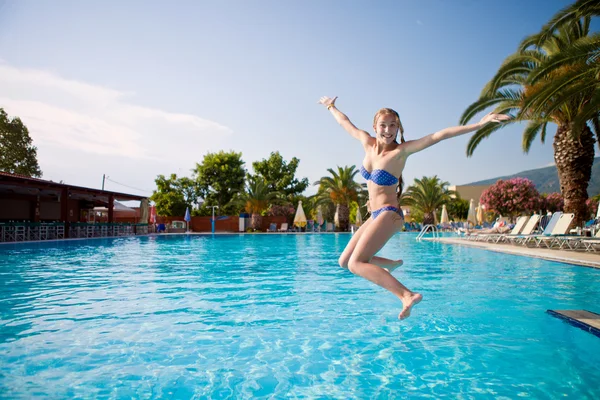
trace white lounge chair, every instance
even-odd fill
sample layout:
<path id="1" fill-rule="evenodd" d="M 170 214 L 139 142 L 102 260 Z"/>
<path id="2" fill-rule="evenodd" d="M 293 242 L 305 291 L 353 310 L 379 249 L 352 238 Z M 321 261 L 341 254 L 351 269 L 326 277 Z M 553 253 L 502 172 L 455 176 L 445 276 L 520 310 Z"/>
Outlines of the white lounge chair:
<path id="1" fill-rule="evenodd" d="M 558 238 L 560 242 L 559 248 L 563 248 L 565 246 L 572 250 L 579 248 L 580 244 L 584 246 L 586 251 L 596 251 L 594 245 L 600 245 L 600 231 L 599 229 L 593 237 L 579 236 L 581 235 L 573 236 L 566 236 Z"/>
<path id="2" fill-rule="evenodd" d="M 537 214 L 532 215 L 527 223 L 520 233 L 516 235 L 507 235 L 504 239 L 512 243 L 517 242 L 522 238 L 528 236 L 532 234 L 536 228 L 541 218 L 541 216 Z"/>
<path id="3" fill-rule="evenodd" d="M 513 240 L 523 245 L 527 245 L 530 241 L 534 243 L 536 238 L 542 236 L 550 236 L 560 217 L 563 213 L 559 211 L 552 214 L 550 219 L 544 229 L 542 233 L 537 233 L 525 235 L 520 235 Z"/>
<path id="4" fill-rule="evenodd" d="M 560 217 L 550 235 L 539 236 L 535 238 L 536 246 L 540 248 L 543 243 L 546 247 L 551 248 L 555 244 L 561 244 L 560 236 L 566 235 L 572 222 L 574 218 L 574 213 L 563 213 Z"/>
<path id="5" fill-rule="evenodd" d="M 521 231 L 530 218 L 531 217 L 525 216 L 520 216 L 517 220 L 512 230 L 508 233 L 502 234 L 494 233 L 487 235 L 483 238 L 487 241 L 494 241 L 494 244 L 504 240 L 508 235 L 513 237 L 518 235 Z"/>
<path id="6" fill-rule="evenodd" d="M 288 230 L 288 223 L 282 223 L 280 229 L 277 231 L 282 232 L 287 232 Z"/>

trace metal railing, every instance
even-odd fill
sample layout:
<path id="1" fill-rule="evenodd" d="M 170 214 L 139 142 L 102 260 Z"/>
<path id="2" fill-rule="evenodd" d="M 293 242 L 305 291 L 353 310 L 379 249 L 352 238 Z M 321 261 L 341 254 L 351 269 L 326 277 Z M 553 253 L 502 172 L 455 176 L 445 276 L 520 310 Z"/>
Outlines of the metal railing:
<path id="1" fill-rule="evenodd" d="M 426 234 L 429 232 L 432 232 L 434 238 L 438 238 L 439 234 L 436 226 L 432 224 L 428 224 L 423 227 L 421 231 L 418 235 L 416 239 L 418 241 L 420 241 L 424 236 Z"/>
<path id="2" fill-rule="evenodd" d="M 0 223 L 0 242 L 10 242 L 41 241 L 48 240 L 65 239 L 66 225 L 64 222 L 18 222 L 10 221 L 12 222 Z M 87 238 L 142 235 L 154 232 L 154 225 L 138 223 L 96 223 L 74 222 L 68 225 L 69 238 Z"/>

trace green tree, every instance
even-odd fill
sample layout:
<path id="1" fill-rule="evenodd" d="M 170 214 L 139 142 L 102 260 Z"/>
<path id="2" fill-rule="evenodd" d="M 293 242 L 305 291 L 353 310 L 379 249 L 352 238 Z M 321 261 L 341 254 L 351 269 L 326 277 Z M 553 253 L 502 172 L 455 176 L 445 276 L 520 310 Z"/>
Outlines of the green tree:
<path id="1" fill-rule="evenodd" d="M 436 176 L 432 177 L 424 177 L 421 179 L 415 179 L 414 184 L 409 186 L 401 198 L 401 205 L 410 206 L 415 214 L 423 213 L 423 224 L 433 224 L 435 220 L 434 213 L 436 210 L 441 209 L 442 205 L 451 201 L 451 196 L 456 194 L 454 191 L 448 190 L 449 183 L 441 180 Z"/>
<path id="2" fill-rule="evenodd" d="M 332 175 L 323 177 L 313 185 L 319 185 L 319 191 L 317 194 L 317 205 L 331 203 L 335 205 L 338 218 L 336 222 L 336 226 L 340 231 L 348 231 L 350 208 L 350 202 L 358 200 L 359 194 L 366 185 L 357 183 L 354 179 L 358 171 L 354 165 L 350 167 L 337 167 L 337 172 L 332 169 L 326 170 Z"/>
<path id="3" fill-rule="evenodd" d="M 272 203 L 276 201 L 281 194 L 278 192 L 272 191 L 264 178 L 260 177 L 255 178 L 249 177 L 245 190 L 237 192 L 231 201 L 231 205 L 240 208 L 251 214 L 251 227 L 256 230 L 260 230 L 262 223 L 262 213 L 266 211 Z"/>
<path id="4" fill-rule="evenodd" d="M 197 203 L 197 196 L 198 190 L 194 181 L 186 177 L 178 178 L 176 174 L 171 174 L 169 178 L 163 175 L 159 175 L 155 180 L 157 188 L 149 199 L 155 202 L 157 214 L 163 216 L 183 216 L 187 207 L 193 208 L 193 204 Z"/>
<path id="5" fill-rule="evenodd" d="M 33 144 L 27 128 L 17 116 L 10 119 L 4 109 L 0 108 L 0 171 L 24 175 L 30 177 L 42 177 L 42 172 L 38 164 L 37 157 L 37 149 Z"/>
<path id="6" fill-rule="evenodd" d="M 290 200 L 294 200 L 292 197 L 301 194 L 308 187 L 309 183 L 308 178 L 304 178 L 299 181 L 295 176 L 300 160 L 294 157 L 288 162 L 284 161 L 279 152 L 272 152 L 269 159 L 264 159 L 260 161 L 253 162 L 252 166 L 256 174 L 251 176 L 254 180 L 259 176 L 265 179 L 271 191 L 281 193 Z"/>
<path id="7" fill-rule="evenodd" d="M 466 200 L 461 198 L 457 195 L 455 198 L 451 198 L 449 202 L 446 203 L 449 219 L 456 221 L 462 220 L 466 220 L 468 213 L 470 203 Z"/>
<path id="8" fill-rule="evenodd" d="M 245 181 L 246 170 L 244 168 L 244 162 L 241 158 L 241 153 L 221 151 L 217 153 L 209 153 L 205 155 L 201 164 L 197 163 L 194 172 L 194 179 L 198 186 L 200 196 L 204 199 L 204 208 L 212 206 L 219 206 L 219 214 L 224 215 L 235 215 L 239 210 L 231 201 L 234 195 L 243 190 Z"/>
<path id="9" fill-rule="evenodd" d="M 496 74 L 483 90 L 479 99 L 468 107 L 461 117 L 461 123 L 466 123 L 479 112 L 494 105 L 494 112 L 509 114 L 514 118 L 502 124 L 489 124 L 476 132 L 471 138 L 466 152 L 470 156 L 481 141 L 502 127 L 514 122 L 527 121 L 522 140 L 523 151 L 528 152 L 533 141 L 538 135 L 544 143 L 548 123 L 555 123 L 558 127 L 553 141 L 554 155 L 566 211 L 575 213 L 575 222 L 580 225 L 585 219 L 587 192 L 594 155 L 594 134 L 585 122 L 589 120 L 598 135 L 600 126 L 598 122 L 598 93 L 593 88 L 598 85 L 597 77 L 589 69 L 598 67 L 583 57 L 573 58 L 568 57 L 580 46 L 586 46 L 590 44 L 589 29 L 590 20 L 588 16 L 582 20 L 576 19 L 564 24 L 560 24 L 557 30 L 542 36 L 538 34 L 525 39 L 516 53 L 507 57 Z M 552 60 L 569 58 L 557 68 L 550 68 L 549 65 L 558 65 Z"/>

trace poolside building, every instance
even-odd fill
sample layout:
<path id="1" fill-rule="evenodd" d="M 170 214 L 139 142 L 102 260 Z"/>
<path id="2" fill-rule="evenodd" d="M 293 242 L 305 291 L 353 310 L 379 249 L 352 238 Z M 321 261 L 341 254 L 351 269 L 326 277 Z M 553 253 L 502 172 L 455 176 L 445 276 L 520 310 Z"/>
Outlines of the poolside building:
<path id="1" fill-rule="evenodd" d="M 454 186 L 449 186 L 449 190 L 456 191 L 460 197 L 465 200 L 470 201 L 470 199 L 474 199 L 475 203 L 479 202 L 480 198 L 484 191 L 488 189 L 492 185 L 452 185 Z"/>
<path id="2" fill-rule="evenodd" d="M 72 237 L 94 237 L 126 235 L 147 232 L 148 228 L 148 199 L 144 196 L 102 190 L 71 185 L 0 171 L 0 241 L 15 241 L 57 239 Z M 119 215 L 115 208 L 115 201 L 140 201 L 141 219 L 138 224 L 118 222 Z M 95 223 L 94 207 L 105 207 L 107 211 L 107 219 L 105 223 Z"/>

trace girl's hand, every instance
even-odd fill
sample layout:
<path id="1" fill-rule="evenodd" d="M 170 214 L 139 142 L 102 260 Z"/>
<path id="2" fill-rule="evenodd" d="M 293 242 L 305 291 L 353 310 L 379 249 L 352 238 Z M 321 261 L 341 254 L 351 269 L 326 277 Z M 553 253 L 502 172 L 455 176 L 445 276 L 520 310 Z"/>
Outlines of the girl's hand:
<path id="1" fill-rule="evenodd" d="M 491 122 L 495 123 L 499 123 L 511 119 L 511 116 L 504 114 L 495 114 L 491 112 L 487 114 L 481 119 L 479 123 L 481 126 L 485 126 L 486 124 Z"/>
<path id="2" fill-rule="evenodd" d="M 328 108 L 335 105 L 335 102 L 337 98 L 337 96 L 336 96 L 333 98 L 328 97 L 326 96 L 322 96 L 318 102 L 318 103 L 322 104 Z"/>

